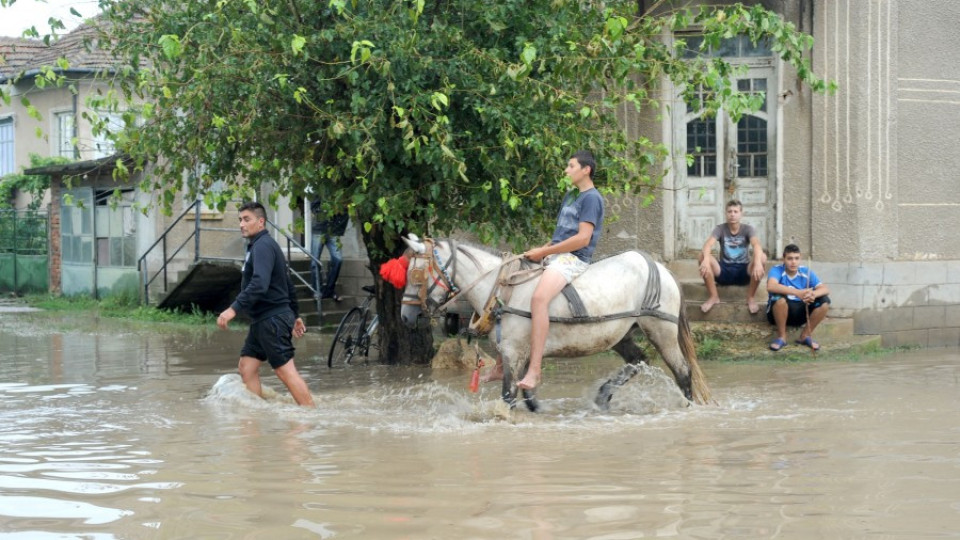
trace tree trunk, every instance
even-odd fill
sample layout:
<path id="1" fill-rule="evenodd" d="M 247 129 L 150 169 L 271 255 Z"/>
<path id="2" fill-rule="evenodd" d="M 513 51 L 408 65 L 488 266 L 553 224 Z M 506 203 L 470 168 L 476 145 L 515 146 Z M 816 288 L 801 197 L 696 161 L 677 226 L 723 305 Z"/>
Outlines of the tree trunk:
<path id="1" fill-rule="evenodd" d="M 431 325 L 427 324 L 425 328 L 409 329 L 403 323 L 400 316 L 400 310 L 403 291 L 395 288 L 380 277 L 380 266 L 390 258 L 384 239 L 380 237 L 378 227 L 368 232 L 364 231 L 363 236 L 370 260 L 370 267 L 374 277 L 377 294 L 377 312 L 379 316 L 378 336 L 379 342 L 379 363 L 393 365 L 414 364 L 429 365 L 435 353 Z M 403 250 L 399 248 L 394 254 L 398 256 Z"/>

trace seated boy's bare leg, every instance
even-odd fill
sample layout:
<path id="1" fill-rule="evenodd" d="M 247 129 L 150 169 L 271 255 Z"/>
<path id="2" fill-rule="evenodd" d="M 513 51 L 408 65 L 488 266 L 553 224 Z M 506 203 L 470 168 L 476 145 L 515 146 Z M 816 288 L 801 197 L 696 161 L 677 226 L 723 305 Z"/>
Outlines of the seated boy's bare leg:
<path id="1" fill-rule="evenodd" d="M 719 296 L 716 283 L 716 277 L 720 272 L 719 263 L 712 256 L 707 258 L 700 254 L 700 273 L 708 293 L 708 298 L 701 306 L 702 313 L 707 313 L 716 305 L 720 302 Z"/>

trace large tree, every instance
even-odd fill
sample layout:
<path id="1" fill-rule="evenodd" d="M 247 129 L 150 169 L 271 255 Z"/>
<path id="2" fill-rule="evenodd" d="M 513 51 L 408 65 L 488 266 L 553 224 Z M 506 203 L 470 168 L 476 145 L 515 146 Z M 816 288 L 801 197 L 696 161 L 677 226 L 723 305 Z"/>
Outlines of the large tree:
<path id="1" fill-rule="evenodd" d="M 696 89 L 707 89 L 709 114 L 721 107 L 734 116 L 760 105 L 760 97 L 737 93 L 732 66 L 708 54 L 687 54 L 685 41 L 664 39 L 673 31 L 693 29 L 703 34 L 702 52 L 737 34 L 765 41 L 817 91 L 826 87 L 811 71 L 805 54 L 813 40 L 763 7 L 737 5 L 690 10 L 679 9 L 652 16 L 637 13 L 639 2 L 582 0 L 500 0 L 495 2 L 402 0 L 101 0 L 103 28 L 121 65 L 112 83 L 117 92 L 101 96 L 95 106 L 128 110 L 129 129 L 118 137 L 117 148 L 133 157 L 136 168 L 157 164 L 143 187 L 163 193 L 157 203 L 169 207 L 175 192 L 206 193 L 210 203 L 222 204 L 269 182 L 273 195 L 318 197 L 330 212 L 348 207 L 361 225 L 374 272 L 395 253 L 401 233 L 436 234 L 465 229 L 484 239 L 522 245 L 532 238 L 542 239 L 565 187 L 562 172 L 566 158 L 580 147 L 592 150 L 601 162 L 600 188 L 607 194 L 640 193 L 649 200 L 663 170 L 665 148 L 645 138 L 630 139 L 615 118 L 618 107 L 659 108 L 662 81 L 669 80 L 692 97 Z M 398 327 L 396 292 L 380 286 L 384 361 L 428 361 L 432 346 L 428 332 L 411 333 Z M 183 170 L 203 170 L 184 187 Z"/>

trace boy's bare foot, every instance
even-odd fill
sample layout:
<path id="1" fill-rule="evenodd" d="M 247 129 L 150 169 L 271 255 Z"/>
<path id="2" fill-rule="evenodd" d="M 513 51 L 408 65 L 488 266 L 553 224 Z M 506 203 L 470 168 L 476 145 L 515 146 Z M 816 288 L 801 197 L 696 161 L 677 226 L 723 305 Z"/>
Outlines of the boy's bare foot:
<path id="1" fill-rule="evenodd" d="M 517 383 L 517 385 L 520 389 L 527 390 L 531 390 L 535 388 L 539 383 L 539 376 L 534 374 L 528 373 L 524 378 Z"/>
<path id="2" fill-rule="evenodd" d="M 502 365 L 497 364 L 485 373 L 480 377 L 480 383 L 486 383 L 495 381 L 499 381 L 503 379 L 503 372 Z"/>
<path id="3" fill-rule="evenodd" d="M 714 306 L 720 302 L 719 298 L 710 298 L 702 304 L 701 309 L 703 313 L 708 313 Z"/>
<path id="4" fill-rule="evenodd" d="M 751 314 L 755 314 L 759 312 L 759 306 L 755 300 L 756 299 L 750 298 L 747 302 L 748 307 L 749 311 Z"/>

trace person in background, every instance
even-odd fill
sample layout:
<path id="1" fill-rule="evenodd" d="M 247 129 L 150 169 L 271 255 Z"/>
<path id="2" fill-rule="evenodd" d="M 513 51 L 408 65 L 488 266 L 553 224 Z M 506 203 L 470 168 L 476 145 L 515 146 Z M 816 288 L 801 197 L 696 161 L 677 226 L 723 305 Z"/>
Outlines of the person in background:
<path id="1" fill-rule="evenodd" d="M 343 259 L 339 244 L 339 239 L 345 232 L 349 219 L 347 213 L 338 213 L 329 218 L 323 212 L 319 201 L 312 201 L 311 206 L 311 211 L 313 215 L 311 252 L 316 259 L 320 259 L 324 246 L 328 248 L 330 259 L 327 278 L 318 294 L 324 299 L 331 298 L 338 302 L 342 301 L 342 297 L 337 294 L 335 288 L 342 264 Z M 318 283 L 317 264 L 311 261 L 311 271 L 314 285 Z"/>

